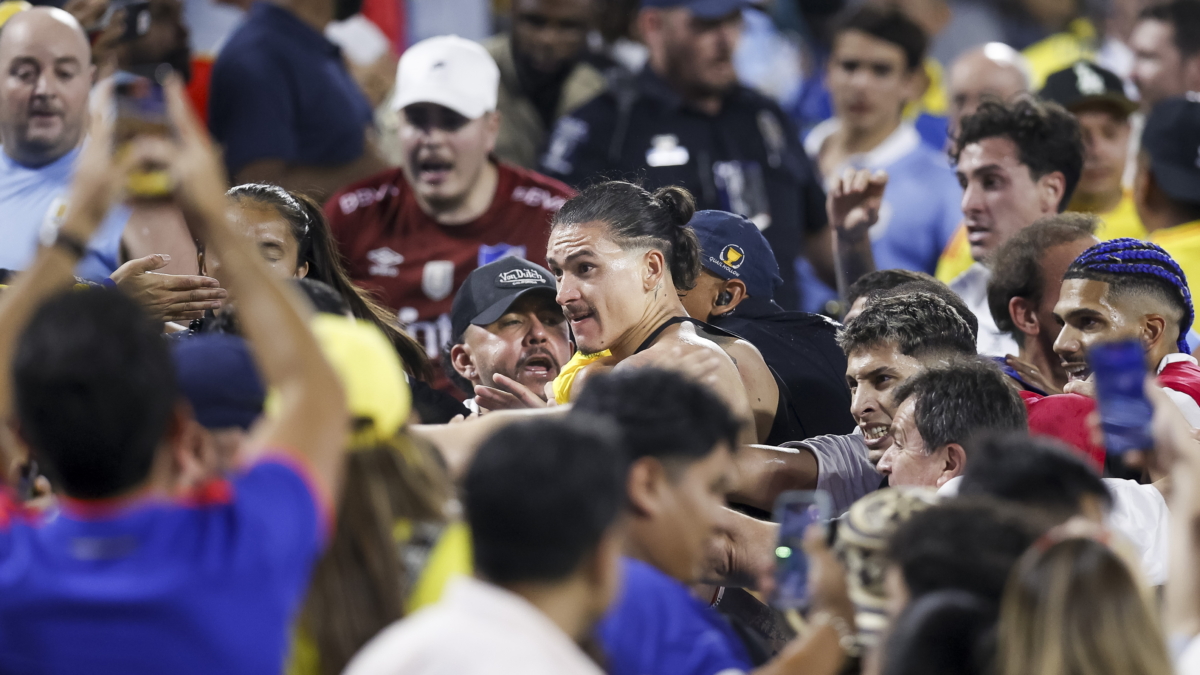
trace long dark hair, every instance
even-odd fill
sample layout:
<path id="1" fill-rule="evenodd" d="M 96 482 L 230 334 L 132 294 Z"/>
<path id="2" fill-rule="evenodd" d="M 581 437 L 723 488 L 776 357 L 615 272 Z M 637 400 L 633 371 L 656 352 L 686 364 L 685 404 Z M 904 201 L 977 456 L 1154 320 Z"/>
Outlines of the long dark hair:
<path id="1" fill-rule="evenodd" d="M 688 224 L 695 211 L 695 202 L 690 192 L 679 186 L 666 186 L 651 193 L 639 186 L 625 181 L 607 181 L 589 187 L 566 202 L 553 219 L 551 228 L 599 221 L 605 223 L 616 242 L 624 249 L 647 247 L 659 250 L 667 261 L 675 288 L 682 290 L 693 289 L 700 270 L 700 245 L 697 237 Z"/>
<path id="2" fill-rule="evenodd" d="M 342 257 L 334 241 L 327 221 L 319 204 L 307 196 L 270 184 L 252 183 L 233 187 L 226 194 L 237 203 L 251 203 L 272 207 L 289 223 L 292 235 L 298 244 L 297 268 L 308 264 L 307 277 L 328 284 L 344 297 L 354 317 L 373 322 L 381 329 L 395 347 L 410 375 L 417 379 L 428 381 L 433 379 L 433 370 L 423 346 L 401 329 L 395 313 L 378 302 L 370 294 L 353 283 L 346 272 Z"/>

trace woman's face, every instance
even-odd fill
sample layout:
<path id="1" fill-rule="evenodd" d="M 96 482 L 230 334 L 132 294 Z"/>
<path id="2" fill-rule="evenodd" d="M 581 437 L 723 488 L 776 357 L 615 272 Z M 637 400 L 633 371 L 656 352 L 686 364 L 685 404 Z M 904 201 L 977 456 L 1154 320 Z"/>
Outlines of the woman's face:
<path id="1" fill-rule="evenodd" d="M 305 277 L 308 271 L 308 264 L 299 265 L 299 242 L 294 238 L 291 226 L 276 209 L 270 206 L 253 203 L 236 203 L 230 212 L 230 218 L 235 230 L 243 232 L 254 242 L 256 250 L 272 272 L 282 279 Z M 225 284 L 220 275 L 220 262 L 210 250 L 206 257 L 207 273 Z"/>
<path id="2" fill-rule="evenodd" d="M 609 348 L 636 325 L 650 307 L 647 295 L 655 290 L 647 287 L 649 271 L 645 263 L 646 251 L 638 249 L 625 251 L 610 237 L 605 223 L 593 222 L 558 226 L 552 232 L 548 243 L 547 262 L 558 283 L 557 301 L 567 318 L 579 349 L 585 353 L 595 353 Z M 674 288 L 665 291 L 674 294 Z"/>

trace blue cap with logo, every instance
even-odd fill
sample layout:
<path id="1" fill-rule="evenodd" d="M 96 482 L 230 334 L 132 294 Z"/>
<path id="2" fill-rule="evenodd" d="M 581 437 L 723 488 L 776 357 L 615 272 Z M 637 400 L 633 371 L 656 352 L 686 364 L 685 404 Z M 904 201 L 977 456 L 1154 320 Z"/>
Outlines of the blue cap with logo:
<path id="1" fill-rule="evenodd" d="M 752 0 L 641 0 L 641 8 L 672 8 L 676 7 L 687 8 L 696 17 L 703 19 L 718 19 L 728 16 L 741 9 L 753 5 Z"/>
<path id="2" fill-rule="evenodd" d="M 778 265 L 770 245 L 754 223 L 742 216 L 718 210 L 702 210 L 695 213 L 688 225 L 695 231 L 701 246 L 701 261 L 705 268 L 725 280 L 738 279 L 744 282 L 749 296 L 773 300 L 775 289 L 783 284 Z"/>

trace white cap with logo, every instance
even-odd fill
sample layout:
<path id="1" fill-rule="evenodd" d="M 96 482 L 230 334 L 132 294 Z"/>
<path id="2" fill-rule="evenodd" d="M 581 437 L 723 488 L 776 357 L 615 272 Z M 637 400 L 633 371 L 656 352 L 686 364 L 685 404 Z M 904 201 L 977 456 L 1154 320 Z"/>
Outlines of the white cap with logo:
<path id="1" fill-rule="evenodd" d="M 454 35 L 427 38 L 408 48 L 400 58 L 397 72 L 395 92 L 392 102 L 393 109 L 399 110 L 416 103 L 432 103 L 446 107 L 469 119 L 475 119 L 496 108 L 500 73 L 497 64 L 484 47 L 477 43 Z"/>

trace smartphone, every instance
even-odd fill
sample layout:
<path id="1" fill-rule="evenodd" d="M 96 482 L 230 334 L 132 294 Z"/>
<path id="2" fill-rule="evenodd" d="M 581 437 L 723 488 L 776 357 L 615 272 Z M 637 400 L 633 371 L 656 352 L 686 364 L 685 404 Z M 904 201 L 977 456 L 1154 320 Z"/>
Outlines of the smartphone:
<path id="1" fill-rule="evenodd" d="M 1094 345 L 1088 352 L 1089 366 L 1094 375 L 1097 401 L 1106 450 L 1111 455 L 1120 455 L 1132 450 L 1146 450 L 1151 448 L 1150 424 L 1153 412 L 1144 390 L 1147 373 L 1144 347 L 1138 339 L 1132 339 Z"/>
<path id="2" fill-rule="evenodd" d="M 119 41 L 124 42 L 134 41 L 148 33 L 152 19 L 149 0 L 111 0 L 106 11 L 97 24 L 89 29 L 89 33 L 95 36 L 102 32 L 110 26 L 117 12 L 124 9 L 123 29 Z"/>
<path id="3" fill-rule="evenodd" d="M 771 605 L 778 609 L 802 609 L 808 604 L 808 560 L 802 546 L 805 533 L 809 526 L 815 523 L 828 524 L 832 515 L 831 499 L 824 490 L 810 491 L 790 491 L 782 493 L 775 502 L 774 519 L 780 525 L 779 538 L 775 552 L 776 562 L 776 588 Z"/>
<path id="4" fill-rule="evenodd" d="M 170 71 L 170 67 L 164 64 L 152 64 L 127 71 L 120 71 L 114 75 L 114 100 L 115 114 L 113 155 L 121 153 L 126 145 L 136 137 L 146 135 L 173 136 L 161 81 Z M 151 167 L 131 174 L 126 186 L 127 193 L 131 196 L 141 198 L 163 197 L 171 193 L 173 186 L 165 167 L 160 169 Z"/>

